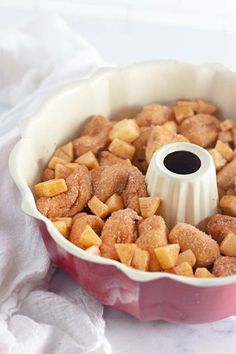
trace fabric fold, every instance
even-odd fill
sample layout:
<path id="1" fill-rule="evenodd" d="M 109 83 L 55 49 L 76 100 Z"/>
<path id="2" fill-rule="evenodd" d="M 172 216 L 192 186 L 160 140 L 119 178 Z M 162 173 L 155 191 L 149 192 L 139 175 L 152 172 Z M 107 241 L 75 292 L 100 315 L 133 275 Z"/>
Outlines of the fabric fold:
<path id="1" fill-rule="evenodd" d="M 55 278 L 62 276 L 63 289 L 57 286 L 48 287 L 52 271 L 49 258 L 35 220 L 23 213 L 20 208 L 21 198 L 8 170 L 8 161 L 11 150 L 20 137 L 17 125 L 24 118 L 32 115 L 46 95 L 55 88 L 68 81 L 80 79 L 91 74 L 103 63 L 96 50 L 87 41 L 70 30 L 60 17 L 41 15 L 18 30 L 13 30 L 5 37 L 0 39 L 0 105 L 6 107 L 13 108 L 0 117 L 0 164 L 1 168 L 0 179 L 0 334 L 0 354 L 43 354 L 65 354 L 69 353 L 98 354 L 110 354 L 110 346 L 105 337 L 105 323 L 103 319 L 103 306 L 84 292 L 69 276 L 63 272 L 59 271 Z"/>

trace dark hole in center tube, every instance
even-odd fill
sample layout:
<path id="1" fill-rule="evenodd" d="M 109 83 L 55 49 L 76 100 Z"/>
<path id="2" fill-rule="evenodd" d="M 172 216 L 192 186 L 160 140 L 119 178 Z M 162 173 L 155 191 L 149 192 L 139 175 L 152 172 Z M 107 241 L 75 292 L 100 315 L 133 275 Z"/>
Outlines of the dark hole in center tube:
<path id="1" fill-rule="evenodd" d="M 164 159 L 164 164 L 167 169 L 172 172 L 178 174 L 184 175 L 193 173 L 197 171 L 201 166 L 201 161 L 198 156 L 191 152 L 187 151 L 176 151 L 167 155 Z"/>

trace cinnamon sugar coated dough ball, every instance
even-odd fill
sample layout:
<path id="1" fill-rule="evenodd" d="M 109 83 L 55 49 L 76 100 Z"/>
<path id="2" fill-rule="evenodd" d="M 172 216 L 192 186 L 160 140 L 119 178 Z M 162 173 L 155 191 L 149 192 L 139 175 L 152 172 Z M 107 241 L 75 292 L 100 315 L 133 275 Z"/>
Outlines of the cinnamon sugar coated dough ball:
<path id="1" fill-rule="evenodd" d="M 122 194 L 123 201 L 126 208 L 130 208 L 134 210 L 139 214 L 140 214 L 139 200 L 140 197 L 145 197 L 149 194 L 147 194 L 147 189 L 144 176 L 136 167 L 132 167 L 128 169 L 128 178 L 126 186 L 123 191 Z"/>
<path id="2" fill-rule="evenodd" d="M 154 215 L 154 216 L 149 217 L 140 222 L 138 229 L 139 229 L 139 236 L 136 242 L 137 246 L 140 248 L 148 251 L 150 255 L 149 268 L 150 271 L 156 271 L 160 270 L 160 266 L 155 256 L 154 249 L 158 247 L 165 246 L 168 242 L 167 240 L 168 230 L 164 220 L 161 216 Z"/>
<path id="3" fill-rule="evenodd" d="M 105 149 L 109 142 L 109 133 L 112 127 L 112 123 L 106 118 L 102 116 L 96 116 L 90 120 L 85 126 L 82 131 L 79 138 L 73 140 L 73 145 L 76 155 L 80 156 L 90 151 L 96 155 L 100 150 Z"/>
<path id="4" fill-rule="evenodd" d="M 78 138 L 73 141 L 73 146 L 78 157 L 90 151 L 96 155 L 99 151 L 106 147 L 108 143 L 107 135 L 103 133 L 93 136 L 85 135 Z"/>
<path id="5" fill-rule="evenodd" d="M 166 144 L 172 143 L 171 142 L 174 136 L 174 134 L 166 129 L 160 126 L 155 126 L 152 130 L 147 143 L 145 155 L 146 155 L 146 160 L 150 163 L 152 157 L 155 152 L 160 148 Z"/>
<path id="6" fill-rule="evenodd" d="M 74 218 L 69 238 L 70 241 L 78 246 L 80 246 L 80 241 L 79 243 L 80 236 L 88 224 L 98 235 L 100 234 L 102 230 L 104 225 L 104 221 L 99 217 L 94 215 L 86 215 L 86 214 L 80 216 L 76 218 Z M 82 214 L 84 213 L 79 213 Z"/>
<path id="7" fill-rule="evenodd" d="M 97 115 L 87 121 L 84 126 L 80 134 L 82 136 L 84 135 L 95 136 L 101 133 L 102 130 L 105 130 L 107 132 L 109 132 L 111 130 L 112 126 L 112 124 L 110 120 L 105 117 L 101 115 Z"/>
<path id="8" fill-rule="evenodd" d="M 125 159 L 118 157 L 117 156 L 113 154 L 108 151 L 102 151 L 99 155 L 99 162 L 100 166 L 109 166 L 117 164 L 121 164 L 127 166 L 132 166 L 131 162 L 129 159 Z"/>
<path id="9" fill-rule="evenodd" d="M 46 168 L 43 173 L 43 179 L 42 177 L 43 181 L 45 181 L 50 180 L 55 178 L 55 171 L 53 169 L 47 168 Z"/>
<path id="10" fill-rule="evenodd" d="M 219 120 L 215 117 L 211 115 L 207 114 L 197 114 L 193 116 L 184 120 L 181 124 L 179 128 L 179 132 L 183 135 L 188 138 L 190 142 L 201 146 L 205 148 L 210 147 L 216 142 L 220 128 L 220 124 Z"/>
<path id="11" fill-rule="evenodd" d="M 120 243 L 131 243 L 135 242 L 138 236 L 137 229 L 137 221 L 142 220 L 135 211 L 131 209 L 124 209 L 113 213 L 108 219 L 105 224 L 101 236 L 102 244 L 100 248 L 102 256 L 113 259 L 118 260 L 118 256 L 115 249 L 115 244 Z"/>
<path id="12" fill-rule="evenodd" d="M 140 134 L 138 138 L 132 142 L 132 143 L 135 148 L 134 159 L 137 160 L 145 160 L 145 153 L 146 147 L 152 131 L 153 130 L 153 126 L 149 126 L 145 127 L 141 127 L 140 130 Z"/>
<path id="13" fill-rule="evenodd" d="M 169 120 L 174 119 L 174 112 L 172 107 L 164 105 L 156 104 L 151 104 L 143 107 L 141 112 L 135 117 L 139 126 L 161 125 L 162 124 Z"/>
<path id="14" fill-rule="evenodd" d="M 218 172 L 217 177 L 217 181 L 218 187 L 223 188 L 221 189 L 227 190 L 231 188 L 234 188 L 235 184 L 236 170 L 236 159 L 233 159 L 232 161 L 227 164 Z"/>
<path id="15" fill-rule="evenodd" d="M 220 252 L 219 247 L 216 241 L 214 241 L 211 237 L 190 224 L 182 223 L 178 223 L 170 232 L 168 238 L 170 243 L 178 243 L 180 246 L 182 252 L 188 249 L 192 250 L 196 257 L 196 266 L 200 267 L 203 266 L 203 267 L 211 264 L 220 256 Z"/>
<path id="16" fill-rule="evenodd" d="M 88 215 L 88 213 L 86 212 L 80 212 L 76 214 L 72 217 L 72 225 L 76 220 L 76 219 L 80 218 L 80 217 Z"/>
<path id="17" fill-rule="evenodd" d="M 93 169 L 91 173 L 92 177 L 92 182 L 94 194 L 99 199 L 104 202 L 112 195 L 116 193 L 121 194 L 127 185 L 129 173 L 129 169 L 125 167 L 121 168 L 120 164 L 116 164 L 109 166 L 104 166 Z"/>
<path id="18" fill-rule="evenodd" d="M 174 133 L 163 126 L 155 126 L 151 131 L 150 135 L 148 139 L 145 153 L 147 162 L 149 163 L 154 153 L 163 146 L 170 143 L 181 142 L 189 142 L 188 138 L 186 136 L 179 134 Z"/>
<path id="19" fill-rule="evenodd" d="M 220 277 L 234 275 L 236 274 L 236 257 L 222 256 L 215 261 L 213 269 L 213 274 L 218 277 Z"/>
<path id="20" fill-rule="evenodd" d="M 207 229 L 208 231 L 215 240 L 220 244 L 226 235 L 230 232 L 236 233 L 236 217 L 228 216 L 229 215 L 214 214 L 209 220 L 207 225 Z"/>
<path id="21" fill-rule="evenodd" d="M 66 184 L 68 188 L 67 192 L 58 195 L 53 197 L 42 197 L 37 200 L 36 203 L 38 209 L 41 213 L 49 218 L 52 218 L 66 216 L 72 216 L 84 209 L 92 195 L 92 189 L 91 176 L 89 170 L 84 166 L 77 166 L 79 167 L 66 178 Z"/>
<path id="22" fill-rule="evenodd" d="M 180 142 L 189 142 L 189 141 L 185 136 L 180 134 L 176 134 L 173 138 L 171 142 L 171 143 Z"/>

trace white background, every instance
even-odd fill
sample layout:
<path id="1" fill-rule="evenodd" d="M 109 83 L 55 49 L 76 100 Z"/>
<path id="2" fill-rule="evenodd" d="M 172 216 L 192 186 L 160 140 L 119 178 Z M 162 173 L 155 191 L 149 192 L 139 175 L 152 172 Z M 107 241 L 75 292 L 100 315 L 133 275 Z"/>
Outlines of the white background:
<path id="1" fill-rule="evenodd" d="M 19 25 L 34 15 L 40 12 L 57 13 L 63 17 L 72 28 L 86 37 L 99 51 L 106 62 L 121 65 L 126 65 L 133 62 L 154 59 L 175 59 L 196 63 L 217 62 L 236 71 L 236 0 L 225 1 L 219 0 L 198 0 L 194 1 L 186 0 L 89 0 L 85 1 L 67 0 L 23 0 L 19 1 L 5 0 L 0 0 L 0 32 Z M 142 323 L 121 312 L 105 308 L 106 332 L 115 354 L 191 354 L 231 354 L 235 352 L 236 344 L 236 337 L 232 331 L 235 330 L 235 322 L 230 319 L 213 324 L 193 326 L 174 325 L 161 322 Z"/>
<path id="2" fill-rule="evenodd" d="M 137 61 L 158 58 L 179 59 L 195 63 L 214 62 L 219 62 L 231 68 L 236 68 L 236 53 L 235 49 L 236 41 L 236 0 L 230 0 L 95 0 L 82 1 L 78 0 L 0 0 L 0 30 L 19 24 L 34 14 L 43 11 L 57 13 L 63 16 L 73 28 L 85 36 L 99 50 L 105 61 L 122 65 Z"/>

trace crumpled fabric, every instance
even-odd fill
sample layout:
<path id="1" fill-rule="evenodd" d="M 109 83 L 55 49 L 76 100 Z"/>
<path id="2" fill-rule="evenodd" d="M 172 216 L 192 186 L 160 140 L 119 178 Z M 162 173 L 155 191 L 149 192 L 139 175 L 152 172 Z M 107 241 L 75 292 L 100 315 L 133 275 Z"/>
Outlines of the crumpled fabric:
<path id="1" fill-rule="evenodd" d="M 12 108 L 0 117 L 0 164 L 1 168 L 0 179 L 0 335 L 0 354 L 69 354 L 77 353 L 88 354 L 108 354 L 112 351 L 104 333 L 105 325 L 103 317 L 103 306 L 85 292 L 65 273 L 61 271 L 55 276 L 49 289 L 49 281 L 54 271 L 36 223 L 34 219 L 24 214 L 20 209 L 21 197 L 9 174 L 8 161 L 11 150 L 20 137 L 17 125 L 22 119 L 30 116 L 37 108 L 45 96 L 55 88 L 68 81 L 77 80 L 94 72 L 103 62 L 96 50 L 84 39 L 69 29 L 63 20 L 55 16 L 41 15 L 22 27 L 5 33 L 5 37 L 0 37 L 0 106 Z"/>

